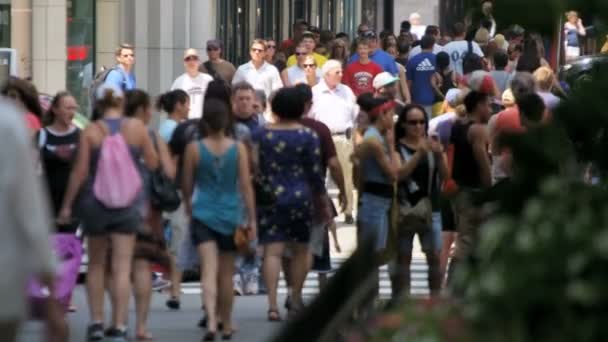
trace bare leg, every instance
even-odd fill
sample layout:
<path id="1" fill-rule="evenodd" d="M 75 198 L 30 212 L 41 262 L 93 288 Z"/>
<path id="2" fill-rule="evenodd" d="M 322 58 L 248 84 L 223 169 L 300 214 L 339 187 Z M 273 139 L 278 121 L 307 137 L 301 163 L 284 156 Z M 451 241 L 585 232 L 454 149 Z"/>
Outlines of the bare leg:
<path id="1" fill-rule="evenodd" d="M 147 323 L 152 293 L 152 281 L 150 263 L 146 260 L 142 259 L 138 259 L 134 261 L 133 281 L 134 285 L 134 292 L 136 311 L 136 333 L 137 337 L 149 337 L 147 329 Z"/>
<path id="2" fill-rule="evenodd" d="M 219 262 L 218 287 L 218 298 L 219 318 L 223 325 L 222 329 L 225 334 L 231 334 L 233 329 L 231 317 L 234 297 L 233 284 L 232 280 L 235 272 L 235 253 L 220 253 Z"/>
<path id="3" fill-rule="evenodd" d="M 104 319 L 104 278 L 106 270 L 106 264 L 108 244 L 108 239 L 105 235 L 100 237 L 87 237 L 87 251 L 89 259 L 88 264 L 86 284 L 87 288 L 87 296 L 90 313 L 90 318 L 93 323 L 103 323 Z"/>
<path id="4" fill-rule="evenodd" d="M 204 304 L 207 317 L 207 328 L 209 332 L 216 332 L 218 323 L 217 306 L 218 288 L 218 263 L 219 253 L 216 243 L 212 241 L 208 241 L 198 245 L 197 247 L 201 261 L 201 283 L 203 292 Z"/>
<path id="5" fill-rule="evenodd" d="M 440 272 L 442 276 L 442 280 L 444 279 L 446 274 L 448 261 L 451 254 L 453 242 L 455 241 L 455 237 L 457 233 L 453 232 L 442 232 L 442 245 L 440 259 Z"/>
<path id="6" fill-rule="evenodd" d="M 126 326 L 128 315 L 128 309 L 130 296 L 131 280 L 131 270 L 135 241 L 135 234 L 112 234 L 110 238 L 112 243 L 112 284 L 113 296 L 112 301 L 113 307 L 112 322 L 114 327 L 123 330 Z"/>
<path id="7" fill-rule="evenodd" d="M 293 244 L 292 249 L 291 272 L 292 298 L 292 304 L 296 310 L 301 308 L 303 306 L 302 295 L 302 291 L 303 285 L 309 270 L 309 263 L 310 255 L 308 244 Z"/>
<path id="8" fill-rule="evenodd" d="M 181 288 L 182 274 L 181 270 L 177 266 L 177 259 L 175 256 L 171 256 L 171 262 L 170 279 L 171 283 L 170 294 L 171 298 L 175 298 L 175 299 L 179 300 L 181 293 Z"/>
<path id="9" fill-rule="evenodd" d="M 264 251 L 265 254 L 264 259 L 263 272 L 268 294 L 269 310 L 273 310 L 278 311 L 277 298 L 277 291 L 279 278 L 279 274 L 281 266 L 281 261 L 285 247 L 284 243 L 273 243 L 265 246 Z"/>

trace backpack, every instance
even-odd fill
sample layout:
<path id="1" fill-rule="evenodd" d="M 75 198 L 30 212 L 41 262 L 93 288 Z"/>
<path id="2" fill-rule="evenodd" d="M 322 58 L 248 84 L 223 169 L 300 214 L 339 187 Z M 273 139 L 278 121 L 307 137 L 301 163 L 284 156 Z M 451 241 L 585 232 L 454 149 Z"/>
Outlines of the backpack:
<path id="1" fill-rule="evenodd" d="M 89 104 L 92 110 L 94 106 L 96 99 L 96 95 L 97 91 L 105 82 L 108 76 L 113 70 L 120 71 L 117 67 L 107 68 L 103 67 L 101 71 L 96 74 L 89 88 Z M 127 81 L 123 73 L 123 84 L 122 89 L 124 92 L 126 85 Z"/>
<path id="2" fill-rule="evenodd" d="M 130 153 L 126 142 L 120 132 L 110 136 L 107 128 L 103 124 L 99 123 L 99 127 L 105 135 L 102 141 L 93 188 L 93 192 L 96 199 L 109 209 L 120 209 L 129 207 L 134 203 L 143 188 L 141 176 Z"/>
<path id="3" fill-rule="evenodd" d="M 473 43 L 469 39 L 468 44 L 468 49 L 467 53 L 463 57 L 463 74 L 466 75 L 468 71 L 474 70 L 472 71 L 483 69 L 484 64 L 482 58 L 473 51 Z"/>

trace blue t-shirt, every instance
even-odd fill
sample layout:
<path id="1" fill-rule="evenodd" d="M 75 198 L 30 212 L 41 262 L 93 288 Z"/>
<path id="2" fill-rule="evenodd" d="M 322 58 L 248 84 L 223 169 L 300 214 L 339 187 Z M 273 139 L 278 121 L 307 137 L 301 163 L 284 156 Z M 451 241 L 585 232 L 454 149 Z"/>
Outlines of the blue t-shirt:
<path id="1" fill-rule="evenodd" d="M 178 124 L 175 120 L 171 119 L 166 119 L 160 124 L 159 129 L 159 134 L 164 141 L 168 143 L 169 143 L 174 132 Z"/>
<path id="2" fill-rule="evenodd" d="M 132 73 L 127 74 L 124 69 L 118 66 L 108 73 L 104 83 L 108 84 L 113 85 L 124 91 L 128 90 L 132 90 L 136 88 L 136 80 L 134 74 Z"/>
<path id="3" fill-rule="evenodd" d="M 398 76 L 399 72 L 395 59 L 391 55 L 380 49 L 376 49 L 374 52 L 370 53 L 370 59 L 375 63 L 381 66 L 384 71 L 388 72 L 393 75 Z M 358 53 L 354 53 L 351 57 L 348 64 L 358 61 L 360 57 Z"/>
<path id="4" fill-rule="evenodd" d="M 412 102 L 419 105 L 428 106 L 433 104 L 435 97 L 431 82 L 431 78 L 436 71 L 436 58 L 435 54 L 428 52 L 424 52 L 415 56 L 407 62 L 407 77 L 412 83 L 411 87 L 410 87 Z"/>

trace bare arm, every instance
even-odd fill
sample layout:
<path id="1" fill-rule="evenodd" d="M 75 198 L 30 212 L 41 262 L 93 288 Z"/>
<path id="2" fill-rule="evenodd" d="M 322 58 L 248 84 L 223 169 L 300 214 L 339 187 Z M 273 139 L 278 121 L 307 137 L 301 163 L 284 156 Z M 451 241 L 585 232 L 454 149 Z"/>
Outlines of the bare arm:
<path id="1" fill-rule="evenodd" d="M 586 36 L 586 31 L 585 27 L 582 22 L 582 19 L 579 18 L 577 22 L 577 28 L 578 34 L 582 36 Z"/>
<path id="2" fill-rule="evenodd" d="M 74 201 L 82 185 L 89 173 L 90 153 L 91 145 L 88 137 L 92 128 L 90 127 L 81 134 L 76 161 L 71 173 L 62 207 L 62 212 L 67 210 L 71 217 L 71 209 Z M 60 213 L 60 217 L 66 220 L 71 218 L 69 217 L 62 217 Z"/>
<path id="3" fill-rule="evenodd" d="M 340 205 L 343 212 L 346 208 L 346 197 L 344 177 L 342 168 L 337 157 L 334 157 L 329 160 L 328 166 L 330 173 L 332 179 L 337 186 L 339 190 L 340 194 Z"/>
<path id="4" fill-rule="evenodd" d="M 192 198 L 194 186 L 194 174 L 196 170 L 196 166 L 198 162 L 198 147 L 197 143 L 191 143 L 186 147 L 185 158 L 183 167 L 182 180 L 182 191 L 185 208 L 187 214 L 190 218 L 192 215 Z"/>
<path id="5" fill-rule="evenodd" d="M 249 154 L 246 146 L 242 143 L 238 143 L 238 156 L 239 178 L 240 189 L 244 200 L 247 211 L 248 222 L 248 226 L 251 230 L 250 237 L 249 235 L 250 240 L 255 240 L 257 233 L 257 218 L 254 195 L 251 177 L 250 162 Z"/>
<path id="6" fill-rule="evenodd" d="M 156 170 L 159 165 L 159 157 L 154 146 L 154 144 L 147 131 L 146 127 L 142 123 L 139 130 L 142 137 L 141 143 L 141 147 L 143 152 L 143 156 L 144 162 L 147 168 L 151 170 Z"/>
<path id="7" fill-rule="evenodd" d="M 401 86 L 401 94 L 402 92 L 403 101 L 407 104 L 411 103 L 411 96 L 409 88 L 408 83 L 406 80 L 406 77 L 405 68 L 399 68 L 399 78 L 400 78 L 399 82 Z"/>
<path id="8" fill-rule="evenodd" d="M 364 147 L 367 143 L 368 149 L 369 157 L 373 157 L 379 165 L 381 169 L 389 179 L 391 181 L 397 180 L 398 166 L 398 161 L 395 161 L 395 157 L 393 151 L 389 151 L 388 157 L 383 147 L 379 142 L 375 140 L 371 140 L 362 144 Z"/>
<path id="9" fill-rule="evenodd" d="M 287 86 L 287 87 L 291 85 L 289 82 L 287 68 L 285 68 L 281 73 L 281 78 L 285 86 Z"/>
<path id="10" fill-rule="evenodd" d="M 472 145 L 474 157 L 479 165 L 482 185 L 486 187 L 491 187 L 492 183 L 490 164 L 487 147 L 489 140 L 487 131 L 484 126 L 478 125 L 473 125 L 469 132 L 469 139 Z"/>
<path id="11" fill-rule="evenodd" d="M 176 162 L 174 162 L 167 145 L 160 137 L 157 132 L 153 134 L 156 134 L 156 139 L 158 146 L 159 153 L 160 163 L 162 167 L 164 174 L 171 179 L 175 179 L 176 173 Z"/>

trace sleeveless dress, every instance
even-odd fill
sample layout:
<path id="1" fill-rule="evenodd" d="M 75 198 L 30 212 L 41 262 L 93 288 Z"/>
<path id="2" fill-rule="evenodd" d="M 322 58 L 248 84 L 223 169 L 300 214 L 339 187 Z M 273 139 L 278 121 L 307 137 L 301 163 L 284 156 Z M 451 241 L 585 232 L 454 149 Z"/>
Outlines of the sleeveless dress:
<path id="1" fill-rule="evenodd" d="M 210 241 L 215 241 L 221 251 L 231 251 L 236 250 L 233 238 L 236 228 L 244 222 L 241 198 L 239 191 L 238 166 L 238 145 L 234 142 L 222 155 L 217 155 L 208 149 L 202 141 L 199 141 L 199 160 L 195 175 L 195 190 L 197 194 L 193 203 L 192 212 L 191 234 L 192 240 L 195 245 Z"/>
<path id="2" fill-rule="evenodd" d="M 93 191 L 93 186 L 97 170 L 97 165 L 100 155 L 100 145 L 91 151 L 89 170 L 89 175 L 84 184 L 79 195 L 78 206 L 78 216 L 82 221 L 83 234 L 88 235 L 102 235 L 111 233 L 134 234 L 139 231 L 143 231 L 143 220 L 144 194 L 143 190 L 136 202 L 127 208 L 115 209 L 111 209 L 107 208 L 95 198 Z M 107 125 L 111 135 L 120 134 L 120 130 L 123 120 L 121 117 L 114 119 L 102 119 Z M 141 164 L 139 160 L 142 154 L 139 148 L 128 145 L 134 163 L 139 167 L 141 175 Z"/>

